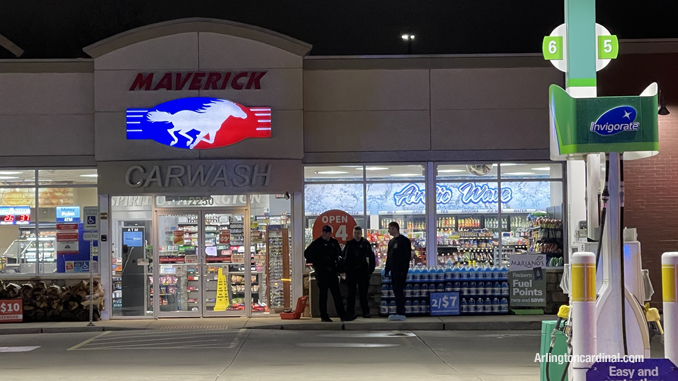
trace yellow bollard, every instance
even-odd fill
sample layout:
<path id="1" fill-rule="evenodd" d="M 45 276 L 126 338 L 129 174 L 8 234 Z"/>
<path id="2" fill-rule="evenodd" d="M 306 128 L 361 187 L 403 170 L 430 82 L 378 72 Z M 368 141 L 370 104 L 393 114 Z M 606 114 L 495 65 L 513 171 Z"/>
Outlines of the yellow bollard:
<path id="1" fill-rule="evenodd" d="M 674 363 L 678 363 L 678 252 L 670 252 L 662 254 L 662 287 L 663 305 L 664 323 L 665 357 Z"/>
<path id="2" fill-rule="evenodd" d="M 571 293 L 572 341 L 573 355 L 576 360 L 585 359 L 587 355 L 592 359 L 596 354 L 597 349 L 596 340 L 596 282 L 595 253 L 578 252 L 573 254 L 571 266 Z M 572 373 L 574 381 L 586 381 L 586 371 L 594 364 L 591 362 L 579 361 L 572 361 Z"/>

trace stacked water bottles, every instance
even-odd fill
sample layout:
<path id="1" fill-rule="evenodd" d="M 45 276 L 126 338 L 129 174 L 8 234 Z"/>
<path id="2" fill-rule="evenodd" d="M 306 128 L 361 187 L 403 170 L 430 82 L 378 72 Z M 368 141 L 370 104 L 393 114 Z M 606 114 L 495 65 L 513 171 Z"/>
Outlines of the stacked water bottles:
<path id="1" fill-rule="evenodd" d="M 429 268 L 421 265 L 409 270 L 405 290 L 406 304 L 405 302 L 406 314 L 411 316 L 426 315 L 430 314 L 429 294 L 433 292 L 459 292 L 460 302 L 460 314 L 465 315 L 508 314 L 508 306 L 509 289 L 508 280 L 508 269 L 504 267 L 497 267 L 485 265 L 453 265 L 449 260 L 448 265 Z M 396 305 L 390 278 L 382 270 L 382 281 L 380 314 L 384 316 L 396 313 Z"/>

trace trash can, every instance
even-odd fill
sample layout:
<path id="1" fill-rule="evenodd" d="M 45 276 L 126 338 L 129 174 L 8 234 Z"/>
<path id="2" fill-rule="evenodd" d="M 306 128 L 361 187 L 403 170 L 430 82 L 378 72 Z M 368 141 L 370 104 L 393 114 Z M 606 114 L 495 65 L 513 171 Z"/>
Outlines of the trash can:
<path id="1" fill-rule="evenodd" d="M 551 352 L 551 356 L 558 356 L 563 355 L 562 365 L 557 361 L 551 361 L 549 364 L 549 379 L 546 372 L 547 366 L 547 362 L 543 361 L 540 362 L 540 381 L 560 381 L 566 366 L 568 366 L 565 355 L 567 355 L 567 344 L 565 335 L 560 330 L 556 334 L 556 339 L 553 350 Z M 551 340 L 551 334 L 556 325 L 556 321 L 542 321 L 541 338 L 541 348 L 540 353 L 542 356 L 542 360 L 548 354 Z M 565 380 L 568 379 L 566 375 Z"/>

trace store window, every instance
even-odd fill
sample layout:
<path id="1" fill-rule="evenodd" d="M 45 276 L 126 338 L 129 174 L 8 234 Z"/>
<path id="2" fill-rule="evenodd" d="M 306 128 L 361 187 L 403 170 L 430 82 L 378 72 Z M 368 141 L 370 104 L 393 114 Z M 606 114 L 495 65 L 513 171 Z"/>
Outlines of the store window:
<path id="1" fill-rule="evenodd" d="M 377 267 L 384 267 L 386 260 L 387 248 L 390 237 L 388 233 L 388 225 L 392 222 L 397 222 L 400 227 L 400 233 L 408 237 L 412 243 L 414 254 L 414 264 L 426 264 L 426 217 L 425 186 L 424 182 L 400 183 L 388 183 L 366 183 L 366 189 L 367 209 L 369 221 L 367 237 L 374 246 L 375 253 L 377 257 Z"/>
<path id="2" fill-rule="evenodd" d="M 366 177 L 367 181 L 424 181 L 424 166 L 420 165 L 369 165 L 365 167 Z"/>
<path id="3" fill-rule="evenodd" d="M 518 163 L 501 163 L 501 175 L 502 179 L 511 179 L 515 178 L 532 179 L 554 178 L 561 179 L 562 177 L 562 170 L 563 166 L 561 164 L 543 163 L 532 164 Z"/>
<path id="4" fill-rule="evenodd" d="M 532 252 L 547 254 L 550 264 L 557 265 L 562 262 L 550 260 L 563 258 L 563 240 L 546 240 L 536 227 L 549 221 L 548 225 L 562 225 L 563 192 L 562 165 L 550 163 L 499 163 L 495 164 L 467 165 L 443 164 L 437 165 L 436 200 L 437 264 L 442 265 L 477 265 L 500 266 L 508 264 L 509 255 Z M 562 236 L 562 231 L 548 236 Z"/>
<path id="5" fill-rule="evenodd" d="M 340 166 L 306 166 L 304 169 L 305 182 L 317 182 L 340 181 L 363 181 L 363 166 L 355 165 L 342 165 Z"/>
<path id="6" fill-rule="evenodd" d="M 7 182 L 0 184 L 0 212 L 1 216 L 0 229 L 0 273 L 9 274 L 40 274 L 89 272 L 90 260 L 89 246 L 82 239 L 82 234 L 78 235 L 78 242 L 72 241 L 67 247 L 59 248 L 56 238 L 56 224 L 61 223 L 71 223 L 79 225 L 78 232 L 82 233 L 82 224 L 83 206 L 98 206 L 96 169 L 73 169 L 55 170 L 41 169 L 39 170 L 0 170 L 0 179 L 14 182 L 15 186 L 7 186 Z M 36 178 L 39 185 L 35 187 Z M 11 179 L 1 177 L 16 177 Z"/>

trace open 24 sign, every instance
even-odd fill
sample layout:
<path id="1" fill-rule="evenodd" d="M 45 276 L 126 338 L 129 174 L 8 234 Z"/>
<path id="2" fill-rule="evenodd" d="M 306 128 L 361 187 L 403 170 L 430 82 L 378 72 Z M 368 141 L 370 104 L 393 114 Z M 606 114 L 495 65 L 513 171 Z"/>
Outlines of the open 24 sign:
<path id="1" fill-rule="evenodd" d="M 436 292 L 437 293 L 430 293 L 430 314 L 433 316 L 458 315 L 460 314 L 459 303 L 459 292 L 444 292 L 440 293 Z"/>
<path id="2" fill-rule="evenodd" d="M 326 225 L 332 227 L 332 237 L 338 240 L 340 244 L 345 245 L 348 240 L 352 239 L 353 235 L 353 231 L 356 226 L 355 219 L 349 214 L 340 210 L 329 210 L 318 216 L 313 225 L 313 239 L 316 239 L 320 237 L 322 232 L 322 227 Z"/>

